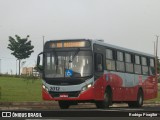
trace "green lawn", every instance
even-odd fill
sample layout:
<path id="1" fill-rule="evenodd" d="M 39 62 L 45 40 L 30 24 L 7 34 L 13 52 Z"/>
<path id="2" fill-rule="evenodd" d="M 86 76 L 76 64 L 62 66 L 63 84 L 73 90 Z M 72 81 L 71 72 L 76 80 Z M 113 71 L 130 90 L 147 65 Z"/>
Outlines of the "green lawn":
<path id="1" fill-rule="evenodd" d="M 0 76 L 0 102 L 16 102 L 33 101 L 42 101 L 41 96 L 41 80 L 35 79 L 18 78 L 12 77 L 4 77 Z"/>
<path id="2" fill-rule="evenodd" d="M 158 83 L 158 91 L 159 89 L 158 93 L 158 97 L 154 99 L 148 100 L 149 101 L 155 101 L 160 102 L 160 83 Z"/>

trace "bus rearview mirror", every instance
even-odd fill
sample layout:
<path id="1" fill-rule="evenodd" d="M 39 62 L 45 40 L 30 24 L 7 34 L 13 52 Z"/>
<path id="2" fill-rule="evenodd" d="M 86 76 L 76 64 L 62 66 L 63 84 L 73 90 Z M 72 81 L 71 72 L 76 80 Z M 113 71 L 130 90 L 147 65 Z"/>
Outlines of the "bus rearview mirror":
<path id="1" fill-rule="evenodd" d="M 40 66 L 41 59 L 40 55 L 44 54 L 43 53 L 42 51 L 37 57 L 37 67 L 41 72 L 43 70 L 43 66 L 41 64 Z"/>

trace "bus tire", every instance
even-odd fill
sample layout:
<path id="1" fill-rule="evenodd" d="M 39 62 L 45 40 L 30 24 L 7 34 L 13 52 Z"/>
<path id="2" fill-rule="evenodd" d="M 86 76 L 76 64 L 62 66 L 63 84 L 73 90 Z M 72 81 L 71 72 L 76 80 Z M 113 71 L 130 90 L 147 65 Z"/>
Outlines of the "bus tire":
<path id="1" fill-rule="evenodd" d="M 128 105 L 129 107 L 138 108 L 142 107 L 143 103 L 143 98 L 144 100 L 143 96 L 143 92 L 140 88 L 137 95 L 137 100 L 134 102 L 129 102 Z"/>
<path id="2" fill-rule="evenodd" d="M 103 109 L 108 108 L 109 108 L 109 104 L 110 106 L 112 99 L 111 98 L 112 94 L 111 96 L 111 91 L 107 90 L 104 94 L 104 100 L 100 101 L 96 101 L 96 103 L 95 103 L 97 108 Z"/>
<path id="3" fill-rule="evenodd" d="M 144 100 L 143 96 L 143 92 L 140 88 L 137 95 L 137 100 L 135 104 L 136 107 L 142 107 L 143 103 L 143 98 Z"/>
<path id="4" fill-rule="evenodd" d="M 58 101 L 59 105 L 60 108 L 63 109 L 68 109 L 70 105 L 69 102 L 65 101 Z"/>

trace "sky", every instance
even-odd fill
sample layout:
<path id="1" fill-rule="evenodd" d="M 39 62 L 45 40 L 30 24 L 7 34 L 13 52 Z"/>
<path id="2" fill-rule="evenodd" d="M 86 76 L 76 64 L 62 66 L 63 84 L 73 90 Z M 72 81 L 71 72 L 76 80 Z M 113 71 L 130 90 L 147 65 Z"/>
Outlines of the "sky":
<path id="1" fill-rule="evenodd" d="M 43 44 L 43 36 L 45 36 L 45 41 L 57 39 L 76 39 L 80 38 L 93 39 L 102 39 L 107 43 L 147 53 L 154 54 L 154 41 L 156 41 L 156 35 L 160 35 L 160 13 L 159 15 L 160 7 L 160 0 L 0 0 L 0 60 L 1 58 L 0 67 L 1 73 L 16 73 L 16 59 L 7 48 L 9 41 L 9 36 L 15 37 L 16 34 L 25 39 L 27 35 L 30 35 L 29 40 L 31 40 L 34 47 L 34 52 L 28 59 L 22 60 L 27 62 L 22 67 L 31 67 L 35 65 L 38 53 L 42 52 Z M 157 55 L 160 56 L 160 48 Z"/>

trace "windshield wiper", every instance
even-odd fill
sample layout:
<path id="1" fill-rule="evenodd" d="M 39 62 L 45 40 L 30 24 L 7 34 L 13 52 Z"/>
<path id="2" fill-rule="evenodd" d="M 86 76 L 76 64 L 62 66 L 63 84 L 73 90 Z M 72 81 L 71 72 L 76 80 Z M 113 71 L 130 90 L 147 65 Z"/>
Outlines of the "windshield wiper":
<path id="1" fill-rule="evenodd" d="M 71 57 L 68 62 L 68 67 L 67 67 L 69 71 L 69 65 L 74 59 L 76 57 L 80 50 L 80 48 L 77 48 L 77 49 L 74 54 L 71 60 Z M 69 77 L 71 77 L 70 75 Z M 66 71 L 66 68 L 65 69 Z M 64 74 L 64 76 L 65 76 L 65 75 Z"/>
<path id="2" fill-rule="evenodd" d="M 77 55 L 79 53 L 80 49 L 81 48 L 77 48 L 76 52 L 75 53 L 72 58 L 72 59 L 69 60 L 69 63 L 71 63 Z"/>

